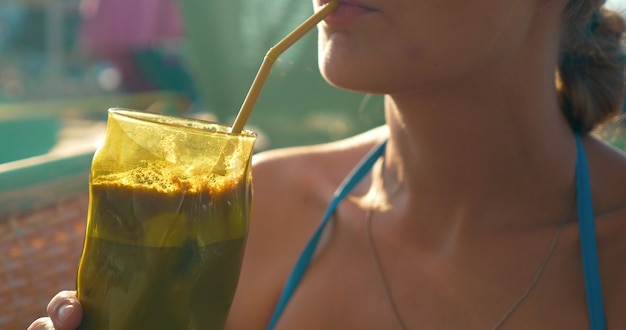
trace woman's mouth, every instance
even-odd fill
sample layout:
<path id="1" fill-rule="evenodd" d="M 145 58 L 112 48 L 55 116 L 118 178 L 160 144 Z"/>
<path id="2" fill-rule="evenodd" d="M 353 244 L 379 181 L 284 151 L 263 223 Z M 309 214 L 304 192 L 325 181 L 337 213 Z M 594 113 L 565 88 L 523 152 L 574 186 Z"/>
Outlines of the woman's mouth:
<path id="1" fill-rule="evenodd" d="M 375 10 L 360 3 L 356 1 L 339 1 L 339 6 L 324 19 L 325 23 L 330 26 L 347 26 L 351 25 L 355 23 L 364 16 L 374 11 Z"/>

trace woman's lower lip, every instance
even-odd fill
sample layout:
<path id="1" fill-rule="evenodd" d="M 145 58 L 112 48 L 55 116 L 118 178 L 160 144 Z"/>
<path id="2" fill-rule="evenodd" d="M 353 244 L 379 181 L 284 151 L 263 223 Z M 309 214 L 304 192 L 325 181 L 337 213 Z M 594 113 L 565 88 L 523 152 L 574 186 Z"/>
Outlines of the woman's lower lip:
<path id="1" fill-rule="evenodd" d="M 338 26 L 346 26 L 350 25 L 354 23 L 363 16 L 373 11 L 372 10 L 364 7 L 347 4 L 342 3 L 331 13 L 323 20 L 327 25 Z"/>

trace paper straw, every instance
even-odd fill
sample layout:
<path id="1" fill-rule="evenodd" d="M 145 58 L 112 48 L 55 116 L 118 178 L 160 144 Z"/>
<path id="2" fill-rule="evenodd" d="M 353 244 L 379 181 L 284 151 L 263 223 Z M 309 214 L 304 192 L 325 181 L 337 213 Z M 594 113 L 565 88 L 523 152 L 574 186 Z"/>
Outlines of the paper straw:
<path id="1" fill-rule="evenodd" d="M 284 38 L 267 52 L 259 70 L 238 113 L 238 114 L 231 129 L 231 133 L 238 134 L 242 131 L 255 103 L 268 76 L 272 66 L 278 57 L 287 49 L 317 25 L 322 20 L 336 8 L 339 4 L 336 0 L 332 0 L 319 10 Z"/>

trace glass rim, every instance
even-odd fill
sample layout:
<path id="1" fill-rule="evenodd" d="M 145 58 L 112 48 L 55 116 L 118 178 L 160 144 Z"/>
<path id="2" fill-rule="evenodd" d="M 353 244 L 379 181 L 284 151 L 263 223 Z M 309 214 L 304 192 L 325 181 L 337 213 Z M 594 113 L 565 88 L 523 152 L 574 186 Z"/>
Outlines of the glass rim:
<path id="1" fill-rule="evenodd" d="M 256 138 L 257 134 L 253 131 L 244 129 L 239 133 L 234 133 L 230 132 L 231 127 L 224 124 L 201 119 L 170 115 L 168 114 L 155 113 L 125 108 L 109 108 L 108 113 L 143 122 L 162 125 L 179 128 L 187 129 L 205 133 L 224 134 L 224 135 L 240 137 Z"/>

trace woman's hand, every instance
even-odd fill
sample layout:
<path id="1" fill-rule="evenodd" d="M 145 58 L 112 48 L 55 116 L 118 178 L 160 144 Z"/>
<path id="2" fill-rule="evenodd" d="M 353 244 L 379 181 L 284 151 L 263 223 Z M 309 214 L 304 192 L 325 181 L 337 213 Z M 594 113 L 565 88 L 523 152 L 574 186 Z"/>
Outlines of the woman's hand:
<path id="1" fill-rule="evenodd" d="M 65 330 L 76 329 L 79 325 L 81 321 L 83 312 L 80 303 L 77 298 L 75 291 L 62 291 L 53 297 L 47 307 L 47 311 L 48 317 L 42 317 L 36 320 L 29 326 L 28 330 Z"/>

